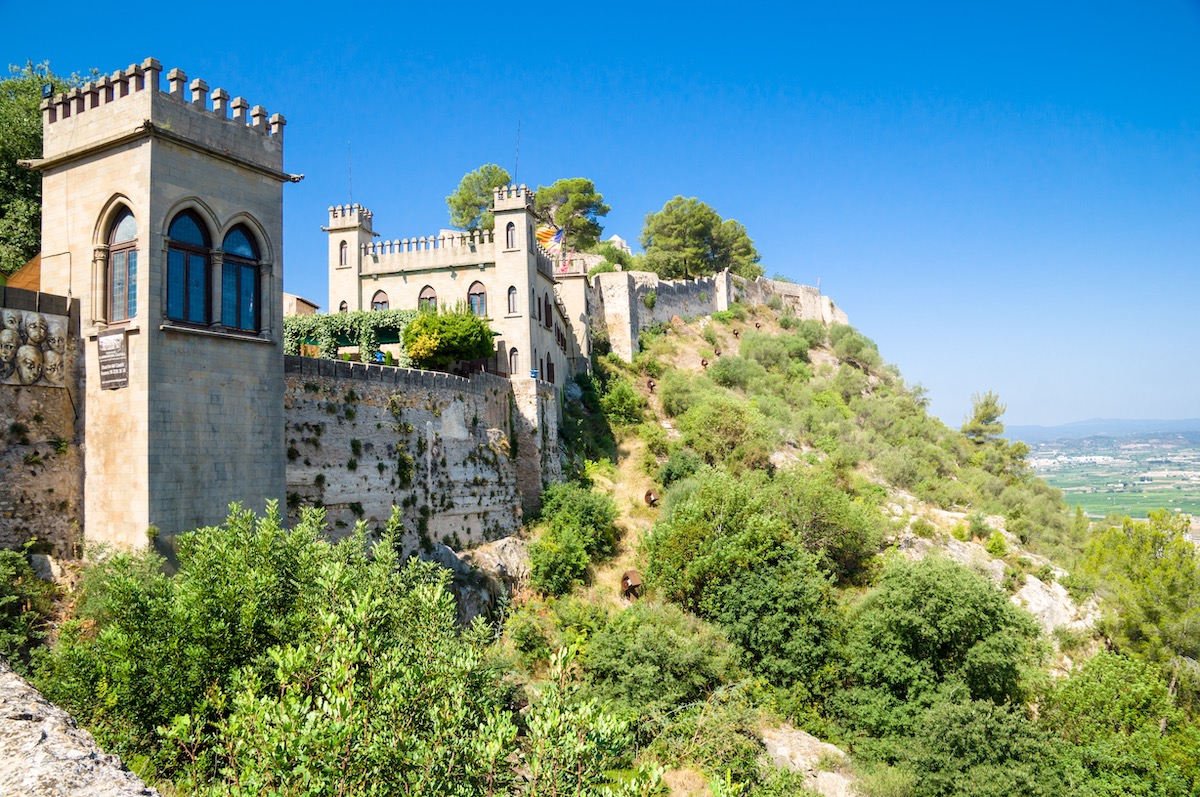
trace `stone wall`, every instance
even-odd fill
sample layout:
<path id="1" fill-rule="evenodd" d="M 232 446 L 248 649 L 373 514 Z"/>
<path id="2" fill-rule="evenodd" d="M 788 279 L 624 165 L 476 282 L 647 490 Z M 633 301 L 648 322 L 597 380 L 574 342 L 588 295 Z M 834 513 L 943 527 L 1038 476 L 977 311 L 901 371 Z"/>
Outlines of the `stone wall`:
<path id="1" fill-rule="evenodd" d="M 14 384 L 16 373 L 0 379 L 0 547 L 15 549 L 36 538 L 35 549 L 62 558 L 78 556 L 82 537 L 83 487 L 83 460 L 80 445 L 82 426 L 82 372 L 76 355 L 75 332 L 78 327 L 78 302 L 69 302 L 66 298 L 8 288 L 0 291 L 0 315 L 7 324 L 35 312 L 57 325 L 65 323 L 69 331 L 63 340 L 65 368 L 54 384 L 43 378 L 29 385 Z M 65 330 L 52 325 L 51 338 Z M 0 377 L 7 369 L 0 361 Z M 24 330 L 8 334 L 26 335 Z"/>
<path id="2" fill-rule="evenodd" d="M 675 316 L 686 318 L 702 316 L 728 309 L 730 302 L 743 301 L 752 304 L 766 304 L 775 296 L 799 318 L 820 320 L 827 324 L 848 323 L 846 315 L 814 287 L 763 279 L 749 280 L 725 272 L 692 280 L 661 280 L 654 273 L 630 271 L 597 274 L 591 287 L 591 301 L 607 329 L 611 349 L 625 361 L 631 361 L 638 348 L 639 332 L 656 324 L 669 322 Z"/>
<path id="3" fill-rule="evenodd" d="M 844 312 L 834 304 L 831 298 L 823 295 L 815 287 L 759 278 L 754 281 L 730 275 L 730 290 L 733 301 L 741 301 L 751 304 L 766 304 L 773 298 L 779 298 L 784 308 L 788 309 L 799 318 L 806 320 L 820 320 L 828 325 L 849 323 L 848 318 Z"/>
<path id="4" fill-rule="evenodd" d="M 372 529 L 383 529 L 395 504 L 401 508 L 405 548 L 410 551 L 442 542 L 456 549 L 516 533 L 525 512 L 536 507 L 543 477 L 541 461 L 551 460 L 550 477 L 557 466 L 557 409 L 552 388 L 530 380 L 515 396 L 513 381 L 482 373 L 468 379 L 439 373 L 311 358 L 287 357 L 285 368 L 285 432 L 288 516 L 293 522 L 305 506 L 324 506 L 333 535 L 349 533 L 360 518 Z"/>

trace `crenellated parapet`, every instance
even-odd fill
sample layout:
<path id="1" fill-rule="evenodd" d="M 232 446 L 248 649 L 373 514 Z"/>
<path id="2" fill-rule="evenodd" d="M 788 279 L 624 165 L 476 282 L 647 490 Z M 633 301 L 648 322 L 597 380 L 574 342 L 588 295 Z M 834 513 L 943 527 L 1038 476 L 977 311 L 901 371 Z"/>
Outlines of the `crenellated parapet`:
<path id="1" fill-rule="evenodd" d="M 524 184 L 514 184 L 510 185 L 493 188 L 493 211 L 500 211 L 517 209 L 532 210 L 534 205 L 535 193 Z"/>
<path id="2" fill-rule="evenodd" d="M 44 159 L 52 161 L 61 157 L 71 157 L 92 147 L 113 144 L 148 133 L 186 140 L 267 169 L 281 171 L 283 136 L 286 121 L 282 114 L 271 114 L 263 107 L 219 88 L 210 91 L 207 81 L 189 78 L 180 68 L 171 69 L 166 75 L 168 90 L 161 90 L 162 66 L 158 60 L 149 57 L 142 62 L 42 101 Z"/>
<path id="3" fill-rule="evenodd" d="M 354 204 L 328 206 L 329 222 L 326 231 L 356 228 L 361 226 L 366 232 L 372 232 L 373 213 L 361 205 L 354 202 Z"/>
<path id="4" fill-rule="evenodd" d="M 362 246 L 363 275 L 446 268 L 459 268 L 495 262 L 496 255 L 495 234 L 488 229 L 469 232 L 445 232 L 435 235 L 396 239 L 375 240 Z"/>

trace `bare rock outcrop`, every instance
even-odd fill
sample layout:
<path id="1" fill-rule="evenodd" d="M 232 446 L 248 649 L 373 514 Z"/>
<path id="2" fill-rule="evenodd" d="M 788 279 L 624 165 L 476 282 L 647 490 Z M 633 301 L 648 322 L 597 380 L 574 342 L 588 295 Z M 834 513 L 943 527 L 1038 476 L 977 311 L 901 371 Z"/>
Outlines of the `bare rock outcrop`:
<path id="1" fill-rule="evenodd" d="M 119 757 L 107 754 L 101 750 L 90 733 L 77 727 L 73 719 L 64 711 L 51 703 L 0 659 L 0 758 L 0 795 L 36 795 L 43 797 L 159 797 L 159 793 L 125 768 Z"/>
<path id="2" fill-rule="evenodd" d="M 764 730 L 762 737 L 769 762 L 777 767 L 803 773 L 806 778 L 806 788 L 826 797 L 859 797 L 852 777 L 837 770 L 836 766 L 832 770 L 825 768 L 830 764 L 838 764 L 846 759 L 845 753 L 836 746 L 822 741 L 808 733 L 785 724 L 781 728 Z"/>
<path id="3" fill-rule="evenodd" d="M 436 562 L 447 568 L 453 576 L 451 587 L 457 598 L 459 623 L 465 627 L 477 616 L 490 616 L 501 600 L 511 594 L 517 586 L 529 578 L 529 558 L 525 541 L 515 537 L 508 537 L 459 553 L 444 545 L 435 545 L 426 558 Z"/>

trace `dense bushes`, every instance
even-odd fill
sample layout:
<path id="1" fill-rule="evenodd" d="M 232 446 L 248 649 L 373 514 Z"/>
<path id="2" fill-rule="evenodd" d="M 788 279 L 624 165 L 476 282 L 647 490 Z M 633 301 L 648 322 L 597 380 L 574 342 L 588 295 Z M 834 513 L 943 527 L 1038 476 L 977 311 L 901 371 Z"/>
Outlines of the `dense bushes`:
<path id="1" fill-rule="evenodd" d="M 542 517 L 544 521 L 540 537 L 530 547 L 532 585 L 541 592 L 553 595 L 563 594 L 582 581 L 593 557 L 611 555 L 616 538 L 615 522 L 617 510 L 610 498 L 573 483 L 565 483 L 549 486 L 543 494 Z"/>
<path id="2" fill-rule="evenodd" d="M 494 353 L 493 333 L 486 320 L 470 312 L 461 305 L 454 310 L 441 309 L 435 312 L 422 312 L 406 326 L 403 332 L 404 347 L 407 354 L 418 367 L 445 370 L 458 363 L 487 358 Z"/>
<path id="3" fill-rule="evenodd" d="M 585 673 L 592 692 L 623 713 L 635 716 L 646 716 L 667 711 L 689 702 L 705 699 L 718 686 L 737 679 L 739 654 L 736 647 L 729 644 L 722 632 L 670 604 L 640 602 L 617 614 L 589 639 L 583 661 Z"/>
<path id="4" fill-rule="evenodd" d="M 180 537 L 177 575 L 164 577 L 153 554 L 118 553 L 88 571 L 80 618 L 71 622 L 38 671 L 37 685 L 91 728 L 101 742 L 152 777 L 173 779 L 179 793 L 304 795 L 325 794 L 501 795 L 521 792 L 598 794 L 646 794 L 657 778 L 638 775 L 617 785 L 608 773 L 631 764 L 627 724 L 577 696 L 569 651 L 552 655 L 549 681 L 532 692 L 522 735 L 509 708 L 512 696 L 486 655 L 493 634 L 481 622 L 464 632 L 457 626 L 447 570 L 414 560 L 401 567 L 396 555 L 398 525 L 394 520 L 371 551 L 363 529 L 335 546 L 320 540 L 322 517 L 309 512 L 293 532 L 283 531 L 273 507 L 264 519 L 235 508 L 226 524 Z"/>
<path id="5" fill-rule="evenodd" d="M 31 650 L 45 637 L 45 630 L 52 608 L 52 601 L 57 591 L 54 586 L 36 577 L 25 553 L 11 550 L 0 550 L 0 655 L 18 671 L 24 674 Z"/>
<path id="6" fill-rule="evenodd" d="M 866 597 L 850 620 L 846 652 L 847 689 L 835 700 L 837 710 L 856 731 L 880 738 L 911 735 L 925 709 L 953 694 L 959 699 L 988 700 L 998 704 L 1021 703 L 1026 695 L 1025 670 L 1035 662 L 1037 629 L 1029 615 L 1013 606 L 1003 592 L 960 565 L 933 557 L 916 563 L 893 562 L 885 569 L 878 587 Z"/>

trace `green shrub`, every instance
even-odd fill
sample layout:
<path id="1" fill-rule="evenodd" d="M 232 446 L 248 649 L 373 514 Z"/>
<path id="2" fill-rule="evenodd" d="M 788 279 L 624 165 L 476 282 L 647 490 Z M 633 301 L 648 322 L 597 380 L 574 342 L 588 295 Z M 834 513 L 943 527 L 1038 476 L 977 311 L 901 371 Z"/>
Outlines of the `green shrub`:
<path id="1" fill-rule="evenodd" d="M 680 417 L 704 396 L 715 392 L 715 387 L 704 377 L 694 377 L 684 372 L 672 370 L 665 373 L 659 389 L 659 393 L 664 412 L 670 417 Z"/>
<path id="2" fill-rule="evenodd" d="M 607 705 L 614 704 L 628 714 L 643 716 L 672 709 L 689 702 L 706 698 L 714 689 L 738 677 L 738 652 L 720 631 L 673 605 L 639 602 L 619 613 L 588 641 L 583 661 L 585 674 L 592 692 Z"/>
<path id="3" fill-rule="evenodd" d="M 613 552 L 616 539 L 615 522 L 619 514 L 612 499 L 608 494 L 598 493 L 574 483 L 559 483 L 548 486 L 542 495 L 541 516 L 552 531 L 571 529 L 576 531 L 588 554 L 595 556 L 608 556 Z"/>
<path id="4" fill-rule="evenodd" d="M 768 370 L 783 371 L 793 362 L 806 362 L 811 345 L 808 339 L 802 335 L 797 334 L 774 336 L 748 331 L 742 338 L 740 353 L 742 357 L 754 360 Z"/>
<path id="5" fill-rule="evenodd" d="M 985 547 L 986 551 L 993 557 L 1000 558 L 1007 555 L 1008 549 L 1004 536 L 998 531 L 993 531 L 987 540 Z"/>
<path id="6" fill-rule="evenodd" d="M 915 518 L 912 522 L 910 528 L 913 534 L 919 537 L 926 538 L 933 538 L 936 534 L 936 528 L 929 522 L 923 518 Z"/>
<path id="7" fill-rule="evenodd" d="M 710 378 L 719 385 L 730 388 L 746 389 L 752 379 L 763 376 L 766 372 L 761 365 L 754 361 L 735 356 L 726 356 L 718 359 L 709 369 Z"/>
<path id="8" fill-rule="evenodd" d="M 645 403 L 641 395 L 637 393 L 628 380 L 622 377 L 615 377 L 609 380 L 606 391 L 600 399 L 600 405 L 609 421 L 615 424 L 633 424 L 638 423 L 642 420 Z"/>
<path id="9" fill-rule="evenodd" d="M 590 280 L 600 273 L 608 273 L 618 271 L 615 265 L 607 260 L 603 260 L 589 270 L 587 275 Z"/>
<path id="10" fill-rule="evenodd" d="M 0 549 L 0 655 L 21 674 L 27 674 L 27 665 L 32 651 L 44 638 L 58 589 L 52 584 L 36 577 L 25 552 Z"/>
<path id="11" fill-rule="evenodd" d="M 403 339 L 406 353 L 419 367 L 444 370 L 459 362 L 464 362 L 489 357 L 494 351 L 493 334 L 486 320 L 460 307 L 453 310 L 442 309 L 437 312 L 425 312 L 420 314 L 405 327 Z"/>
<path id="12" fill-rule="evenodd" d="M 765 445 L 773 440 L 773 436 L 765 425 L 763 417 L 755 408 L 744 401 L 727 395 L 711 394 L 690 408 L 679 420 L 679 427 L 685 443 L 699 454 L 710 464 L 720 464 L 731 456 L 738 447 L 756 443 Z"/>
<path id="13" fill-rule="evenodd" d="M 538 591 L 548 595 L 563 595 L 583 582 L 590 560 L 583 540 L 574 528 L 552 530 L 547 529 L 540 538 L 529 545 L 530 565 L 530 583 Z"/>
<path id="14" fill-rule="evenodd" d="M 696 473 L 703 465 L 703 460 L 695 453 L 686 449 L 678 448 L 671 451 L 666 462 L 658 472 L 657 479 L 664 487 L 668 487 L 675 483 Z"/>
<path id="15" fill-rule="evenodd" d="M 939 558 L 928 558 L 911 564 L 900 560 L 889 563 L 878 586 L 859 605 L 849 624 L 845 677 L 849 688 L 835 696 L 835 706 L 851 726 L 870 735 L 885 737 L 913 733 L 923 709 L 932 704 L 940 690 L 959 689 L 972 699 L 1022 704 L 1025 694 L 1024 670 L 1033 663 L 1038 630 L 1031 617 L 1012 605 L 1001 590 L 961 565 Z"/>

